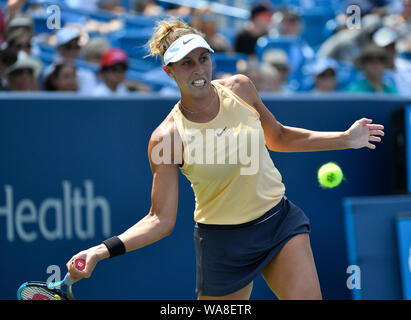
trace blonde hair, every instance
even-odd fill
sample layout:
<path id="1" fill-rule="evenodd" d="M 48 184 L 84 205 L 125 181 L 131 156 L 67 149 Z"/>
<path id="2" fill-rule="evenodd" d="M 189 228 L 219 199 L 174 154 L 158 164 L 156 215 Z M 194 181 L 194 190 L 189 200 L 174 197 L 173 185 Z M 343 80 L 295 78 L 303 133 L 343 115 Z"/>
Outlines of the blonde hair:
<path id="1" fill-rule="evenodd" d="M 188 24 L 182 20 L 176 19 L 178 18 L 173 18 L 171 21 L 165 20 L 158 21 L 153 34 L 148 43 L 150 53 L 146 56 L 151 56 L 155 57 L 160 56 L 164 64 L 164 60 L 163 58 L 166 51 L 173 42 L 182 36 L 188 34 L 197 34 L 204 37 L 203 33 L 192 27 Z"/>

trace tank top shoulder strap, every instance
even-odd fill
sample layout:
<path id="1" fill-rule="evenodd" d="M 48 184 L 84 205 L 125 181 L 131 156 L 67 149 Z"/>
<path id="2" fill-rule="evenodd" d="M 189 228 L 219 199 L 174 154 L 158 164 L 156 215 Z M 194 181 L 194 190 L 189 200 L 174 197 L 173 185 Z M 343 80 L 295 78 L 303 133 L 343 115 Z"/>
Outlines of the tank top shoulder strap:
<path id="1" fill-rule="evenodd" d="M 232 91 L 221 84 L 217 81 L 212 81 L 213 84 L 215 84 L 216 88 L 223 92 L 227 95 L 232 97 L 233 98 L 239 103 L 247 108 L 254 113 L 259 117 L 261 117 L 260 116 L 259 112 L 240 97 Z"/>

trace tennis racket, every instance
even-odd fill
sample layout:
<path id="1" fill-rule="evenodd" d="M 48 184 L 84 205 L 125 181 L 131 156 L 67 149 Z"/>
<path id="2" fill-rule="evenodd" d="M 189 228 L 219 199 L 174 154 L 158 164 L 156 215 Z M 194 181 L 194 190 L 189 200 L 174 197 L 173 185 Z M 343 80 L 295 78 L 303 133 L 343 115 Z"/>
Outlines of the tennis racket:
<path id="1" fill-rule="evenodd" d="M 17 296 L 18 300 L 75 300 L 72 290 L 72 286 L 73 282 L 67 273 L 62 281 L 49 283 L 36 281 L 32 281 L 23 283 L 19 288 L 17 292 Z M 79 270 L 84 270 L 86 265 L 85 260 L 81 259 L 76 259 L 74 262 L 75 267 Z M 64 284 L 67 288 L 66 292 L 61 289 L 61 288 Z"/>

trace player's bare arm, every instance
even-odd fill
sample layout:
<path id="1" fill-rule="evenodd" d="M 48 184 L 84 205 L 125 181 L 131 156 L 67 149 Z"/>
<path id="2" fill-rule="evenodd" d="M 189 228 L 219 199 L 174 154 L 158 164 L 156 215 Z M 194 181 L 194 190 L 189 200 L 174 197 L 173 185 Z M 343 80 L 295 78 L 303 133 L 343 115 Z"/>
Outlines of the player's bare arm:
<path id="1" fill-rule="evenodd" d="M 174 151 L 173 144 L 175 135 L 174 134 L 175 129 L 171 117 L 169 117 L 154 131 L 150 139 L 148 149 L 148 154 L 153 177 L 151 197 L 151 207 L 148 214 L 136 224 L 119 236 L 119 238 L 124 244 L 128 252 L 143 247 L 159 240 L 170 234 L 173 230 L 177 214 L 178 200 L 178 168 L 179 164 L 174 162 Z M 170 163 L 159 163 L 153 159 L 154 155 L 153 148 L 164 139 L 168 139 L 172 142 L 170 158 Z"/>
<path id="2" fill-rule="evenodd" d="M 355 122 L 348 130 L 339 132 L 322 132 L 287 126 L 280 123 L 264 104 L 261 99 L 254 85 L 250 79 L 243 75 L 237 75 L 220 82 L 235 93 L 246 102 L 257 110 L 260 115 L 260 119 L 264 132 L 267 147 L 272 151 L 287 152 L 301 152 L 314 151 L 337 150 L 367 147 L 371 149 L 375 149 L 375 145 L 370 142 L 381 142 L 380 136 L 384 135 L 383 126 L 378 124 L 372 124 L 372 120 L 363 118 Z"/>
<path id="3" fill-rule="evenodd" d="M 153 148 L 163 140 L 171 137 L 173 145 L 174 143 L 174 126 L 171 119 L 166 119 L 153 133 L 149 141 L 148 150 L 150 165 L 153 175 L 153 179 L 151 195 L 151 207 L 148 214 L 134 225 L 117 237 L 123 242 L 127 252 L 132 251 L 158 241 L 167 236 L 172 232 L 175 222 L 177 213 L 178 197 L 178 168 L 179 164 L 174 161 L 175 154 L 173 150 L 171 154 L 172 163 L 159 163 L 153 160 Z M 102 260 L 109 257 L 109 252 L 105 244 L 101 244 L 87 250 L 80 252 L 67 262 L 67 266 L 71 277 L 74 281 L 90 277 L 93 270 L 97 263 Z M 86 260 L 86 269 L 82 271 L 77 270 L 71 263 L 72 259 L 79 258 Z M 181 141 L 176 142 L 181 144 Z M 174 150 L 174 148 L 169 149 Z"/>

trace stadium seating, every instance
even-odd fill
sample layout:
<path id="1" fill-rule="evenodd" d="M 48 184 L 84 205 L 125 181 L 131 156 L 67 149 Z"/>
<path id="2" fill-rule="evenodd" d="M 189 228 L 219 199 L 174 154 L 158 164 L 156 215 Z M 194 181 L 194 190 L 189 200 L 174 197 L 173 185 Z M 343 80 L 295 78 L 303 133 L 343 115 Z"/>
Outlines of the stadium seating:
<path id="1" fill-rule="evenodd" d="M 222 73 L 236 73 L 237 71 L 237 64 L 239 60 L 248 60 L 248 56 L 246 54 L 238 53 L 231 53 L 215 52 L 215 53 L 211 55 L 212 60 L 214 65 L 214 72 L 215 74 Z"/>

